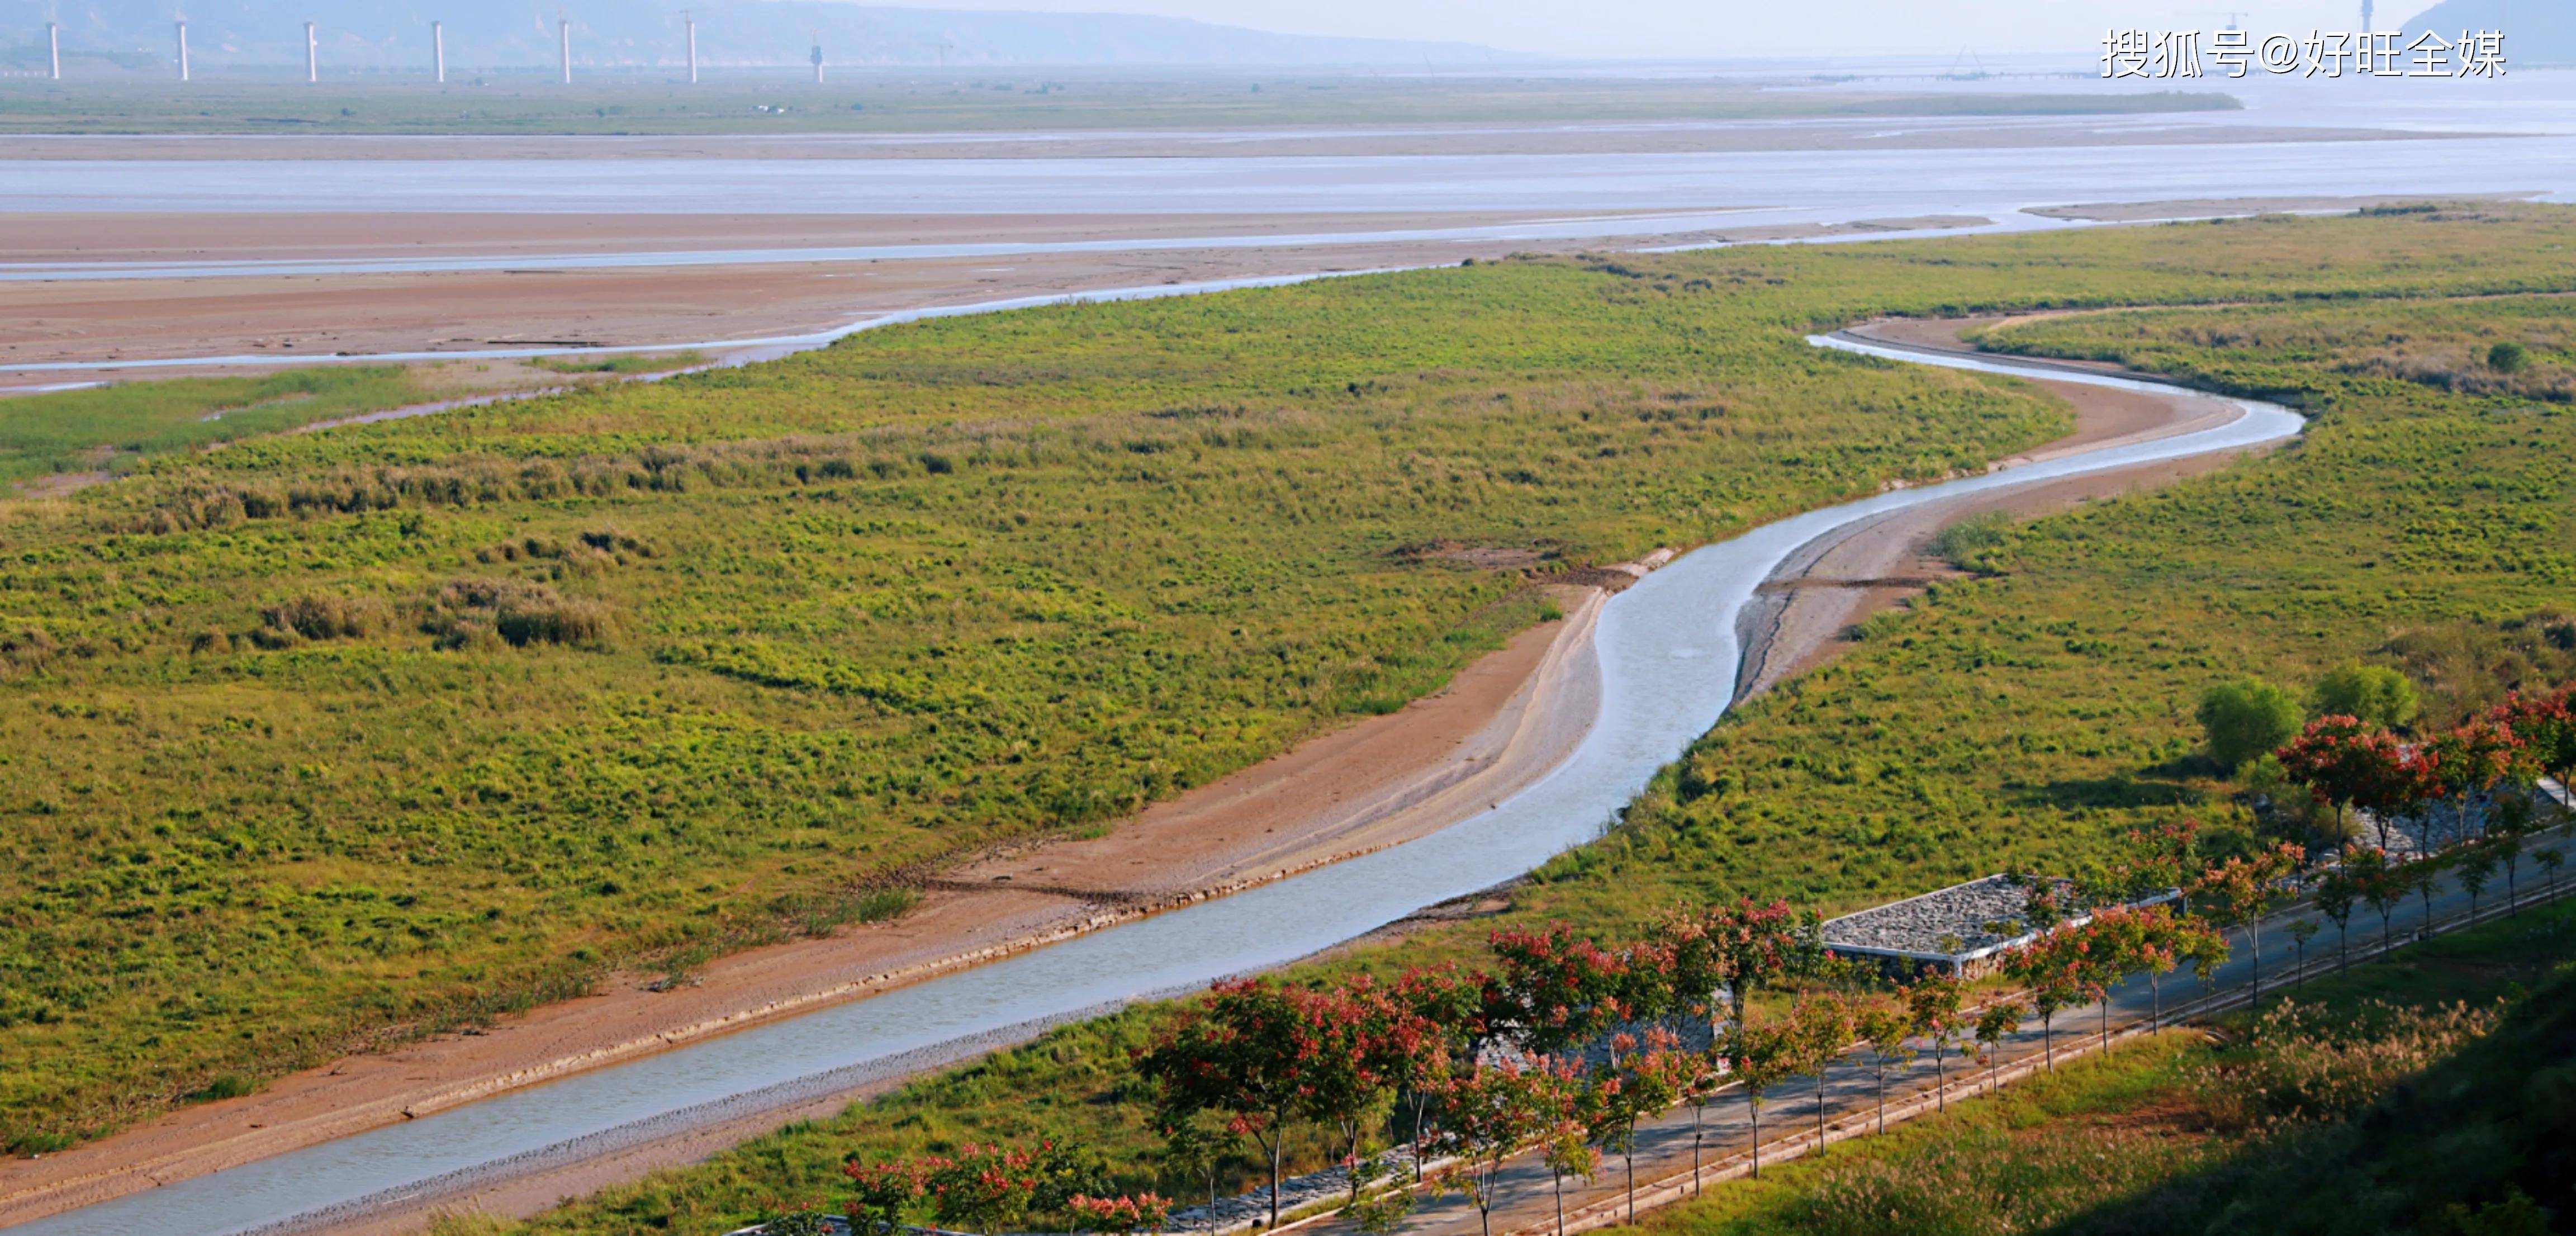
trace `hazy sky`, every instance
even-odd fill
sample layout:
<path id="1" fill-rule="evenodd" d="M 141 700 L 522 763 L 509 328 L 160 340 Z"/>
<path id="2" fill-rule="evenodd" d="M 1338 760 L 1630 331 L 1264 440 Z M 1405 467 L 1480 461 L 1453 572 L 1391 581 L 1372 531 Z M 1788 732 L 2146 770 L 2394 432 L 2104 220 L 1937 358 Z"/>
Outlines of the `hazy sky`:
<path id="1" fill-rule="evenodd" d="M 2205 6 L 2182 0 L 1791 0 L 1785 3 L 1746 3 L 1741 0 L 873 0 L 931 7 L 1150 12 L 1288 32 L 1456 40 L 1515 50 L 1575 56 L 1702 56 L 1814 50 L 1916 52 L 1948 56 L 1960 52 L 2080 52 L 2095 47 L 2110 26 L 2216 30 L 2228 21 L 2227 2 L 2243 6 L 2248 30 L 2354 29 L 2358 24 L 2358 0 L 2221 0 Z M 2424 8 L 2431 0 L 2381 0 L 2375 25 L 2384 29 Z"/>

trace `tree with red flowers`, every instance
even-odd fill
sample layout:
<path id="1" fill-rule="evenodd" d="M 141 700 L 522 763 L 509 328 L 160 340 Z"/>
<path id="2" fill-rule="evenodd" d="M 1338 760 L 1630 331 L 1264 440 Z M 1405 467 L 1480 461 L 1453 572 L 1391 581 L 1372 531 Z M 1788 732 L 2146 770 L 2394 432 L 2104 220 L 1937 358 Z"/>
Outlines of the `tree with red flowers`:
<path id="1" fill-rule="evenodd" d="M 1729 1071 L 1746 1096 L 1751 1142 L 1751 1175 L 1758 1180 L 1761 1166 L 1759 1116 L 1765 1093 L 1798 1074 L 1800 1062 L 1799 1030 L 1794 1018 L 1766 1024 L 1738 1020 L 1732 1024 L 1724 1048 Z"/>
<path id="2" fill-rule="evenodd" d="M 1575 934 L 1570 925 L 1556 921 L 1541 932 L 1497 931 L 1489 938 L 1499 966 L 1485 981 L 1482 1022 L 1490 1033 L 1509 1034 L 1524 1051 L 1544 1055 L 1596 1039 L 1618 1025 L 1626 1016 L 1621 999 L 1627 976 L 1622 958 Z"/>
<path id="3" fill-rule="evenodd" d="M 1270 1221 L 1276 1226 L 1286 1133 L 1298 1119 L 1332 1118 L 1355 1097 L 1336 1088 L 1359 1084 L 1357 1032 L 1338 1024 L 1348 1006 L 1319 994 L 1280 986 L 1263 979 L 1219 981 L 1200 1002 L 1186 1009 L 1138 1061 L 1138 1073 L 1157 1088 L 1159 1109 L 1176 1117 L 1203 1110 L 1225 1113 L 1233 1132 L 1253 1139 L 1264 1152 L 1270 1178 Z"/>
<path id="4" fill-rule="evenodd" d="M 2309 724 L 2300 736 L 2275 752 L 2285 774 L 2317 797 L 2335 805 L 2339 825 L 2350 807 L 2373 811 L 2382 848 L 2389 844 L 2388 828 L 2407 803 L 2419 801 L 2427 789 L 2420 767 L 2391 733 L 2350 716 L 2325 716 Z"/>
<path id="5" fill-rule="evenodd" d="M 1604 1147 L 1621 1155 L 1625 1164 L 1630 1222 L 1634 1221 L 1634 1154 L 1638 1119 L 1663 1111 L 1680 1098 L 1695 1068 L 1692 1058 L 1679 1051 L 1677 1037 L 1658 1026 L 1649 1030 L 1643 1044 L 1625 1032 L 1614 1036 L 1609 1066 L 1593 1072 L 1587 1109 L 1595 1135 Z"/>
<path id="6" fill-rule="evenodd" d="M 2527 785 L 2539 775 L 2528 747 L 2505 722 L 2482 716 L 2437 736 L 2430 745 L 2430 764 L 2440 796 L 2452 801 L 2456 840 L 2467 841 L 2468 813 L 2473 801 L 2504 785 Z"/>
<path id="7" fill-rule="evenodd" d="M 2536 770 L 2565 786 L 2576 773 L 2576 685 L 2569 685 L 2551 694 L 2526 696 L 2518 693 L 2488 712 L 2486 717 L 2509 728 L 2525 746 L 2528 759 Z"/>
<path id="8" fill-rule="evenodd" d="M 1902 1006 L 1872 1005 L 1858 1011 L 1853 1025 L 1857 1036 L 1872 1048 L 1878 1133 L 1884 1135 L 1887 1074 L 1891 1065 L 1902 1067 L 1911 1062 L 1914 1052 L 1911 1042 L 1913 1027 L 1911 1018 Z"/>
<path id="9" fill-rule="evenodd" d="M 1763 904 L 1744 897 L 1734 904 L 1709 907 L 1700 919 L 1715 977 L 1728 990 L 1730 1023 L 1741 1029 L 1752 992 L 1760 985 L 1776 980 L 1799 966 L 1805 945 L 1799 920 L 1784 900 Z"/>
<path id="10" fill-rule="evenodd" d="M 2249 946 L 2253 965 L 2251 1003 L 2259 1009 L 2261 993 L 2259 923 L 2269 905 L 2275 886 L 2298 870 L 2304 861 L 2304 853 L 2296 844 L 2286 843 L 2248 856 L 2235 856 L 2201 874 L 2192 885 L 2197 912 L 2221 928 L 2242 928 Z"/>
<path id="11" fill-rule="evenodd" d="M 1121 1234 L 1162 1230 L 1170 1215 L 1173 1203 L 1151 1192 L 1128 1196 L 1094 1197 L 1078 1194 L 1068 1200 L 1067 1211 L 1074 1219 L 1077 1230 Z"/>
<path id="12" fill-rule="evenodd" d="M 1794 1059 L 1793 1074 L 1812 1077 L 1815 1082 L 1816 1154 L 1823 1155 L 1826 1143 L 1826 1084 L 1829 1071 L 1854 1040 L 1856 1013 L 1849 1000 L 1833 992 L 1819 992 L 1803 997 L 1793 1006 L 1790 1017 Z"/>
<path id="13" fill-rule="evenodd" d="M 1410 1116 L 1409 1143 L 1412 1148 L 1415 1183 L 1423 1183 L 1424 1146 L 1430 1137 L 1430 1120 L 1438 1094 L 1459 1061 L 1467 1059 L 1484 1031 L 1481 1023 L 1484 977 L 1479 974 L 1462 975 L 1451 969 L 1416 968 L 1408 969 L 1388 991 L 1388 1000 L 1409 1016 L 1418 1036 L 1409 1042 L 1393 1041 L 1387 1077 Z"/>
<path id="14" fill-rule="evenodd" d="M 2058 928 L 2003 953 L 2000 972 L 2023 988 L 2031 1005 L 2043 1021 L 2045 1064 L 2053 1072 L 2053 1018 L 2056 1011 L 2077 1005 L 2098 992 L 2096 973 L 2087 955 L 2089 943 L 2076 929 Z"/>
<path id="15" fill-rule="evenodd" d="M 1542 1056 L 1526 1066 L 1512 1062 L 1472 1067 L 1451 1078 L 1443 1087 L 1440 1145 L 1462 1161 L 1443 1175 L 1445 1184 L 1465 1194 L 1478 1211 L 1484 1236 L 1491 1236 L 1491 1214 L 1503 1198 L 1505 1162 L 1523 1146 L 1576 1117 L 1580 1085 L 1573 1073 Z"/>
<path id="16" fill-rule="evenodd" d="M 1925 1040 L 1936 1068 L 1936 1107 L 1946 1112 L 1946 1055 L 1965 1027 L 1962 1011 L 1966 989 L 1964 982 L 1954 975 L 1936 971 L 1924 975 L 1913 985 L 1899 988 L 1898 997 L 1905 1007 L 1911 1033 Z"/>

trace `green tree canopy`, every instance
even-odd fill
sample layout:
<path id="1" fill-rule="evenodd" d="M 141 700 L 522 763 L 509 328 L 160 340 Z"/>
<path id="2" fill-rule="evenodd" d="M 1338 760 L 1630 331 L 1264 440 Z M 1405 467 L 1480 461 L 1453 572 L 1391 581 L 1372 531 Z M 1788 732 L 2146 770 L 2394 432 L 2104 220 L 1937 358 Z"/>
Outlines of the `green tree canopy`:
<path id="1" fill-rule="evenodd" d="M 2265 753 L 2282 746 L 2300 733 L 2304 713 L 2293 696 L 2281 688 L 2250 679 L 2211 687 L 2203 694 L 2197 714 L 2206 734 L 2209 752 L 2223 768 L 2231 771 Z"/>
<path id="2" fill-rule="evenodd" d="M 2346 715 L 2387 728 L 2403 728 L 2417 716 L 2420 704 L 2415 687 L 2401 672 L 2387 667 L 2352 664 L 2331 671 L 2317 684 L 2312 701 L 2312 716 Z"/>

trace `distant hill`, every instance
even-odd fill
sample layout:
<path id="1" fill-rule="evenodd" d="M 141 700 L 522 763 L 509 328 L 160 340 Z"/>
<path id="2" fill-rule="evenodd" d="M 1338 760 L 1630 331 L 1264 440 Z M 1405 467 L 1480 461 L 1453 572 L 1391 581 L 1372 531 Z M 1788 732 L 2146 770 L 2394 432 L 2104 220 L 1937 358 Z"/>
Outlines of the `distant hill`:
<path id="1" fill-rule="evenodd" d="M 2576 64 L 2576 0 L 2444 0 L 2403 24 L 2409 37 L 2429 31 L 2448 41 L 2464 30 L 2504 30 L 2508 65 Z"/>
<path id="2" fill-rule="evenodd" d="M 863 7 L 827 0 L 279 0 L 0 0 L 0 62 L 40 58 L 44 21 L 59 20 L 67 58 L 113 60 L 140 68 L 172 59 L 174 7 L 188 18 L 192 65 L 203 70 L 303 65 L 303 21 L 315 20 L 325 72 L 420 69 L 428 63 L 428 23 L 443 21 L 450 70 L 553 66 L 558 10 L 572 22 L 573 59 L 578 66 L 677 66 L 684 62 L 681 6 L 697 15 L 702 66 L 804 65 L 818 33 L 829 63 L 839 65 L 1410 65 L 1488 61 L 1495 53 L 1473 45 L 1291 35 L 1156 16 Z"/>

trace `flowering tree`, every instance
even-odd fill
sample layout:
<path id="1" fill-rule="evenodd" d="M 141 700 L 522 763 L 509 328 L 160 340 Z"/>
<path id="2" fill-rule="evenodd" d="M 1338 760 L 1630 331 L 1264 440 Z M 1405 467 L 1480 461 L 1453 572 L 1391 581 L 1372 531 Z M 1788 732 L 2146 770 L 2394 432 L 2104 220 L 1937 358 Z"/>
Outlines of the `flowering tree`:
<path id="1" fill-rule="evenodd" d="M 1912 1019 L 1902 1006 L 1872 1005 L 1859 1010 L 1854 1020 L 1855 1033 L 1871 1047 L 1875 1082 L 1878 1133 L 1884 1135 L 1887 1074 L 1891 1065 L 1903 1066 L 1910 1063 L 1914 1053 L 1910 1040 L 1913 1032 Z"/>
<path id="2" fill-rule="evenodd" d="M 2016 1032 L 2028 1014 L 2028 1008 L 2020 1002 L 2007 1000 L 1995 1003 L 1986 1007 L 1976 1020 L 1973 1033 L 1980 1050 L 1981 1063 L 1987 1066 L 1987 1091 L 1992 1094 L 1995 1073 L 1999 1065 L 1999 1043 L 2006 1037 Z"/>
<path id="3" fill-rule="evenodd" d="M 2348 807 L 2372 810 L 2381 848 L 2390 846 L 2389 828 L 2395 817 L 2425 798 L 2431 787 L 2424 766 L 2386 731 L 2349 716 L 2327 716 L 2310 723 L 2302 734 L 2275 753 L 2285 773 L 2319 798 L 2335 804 L 2340 824 Z"/>
<path id="4" fill-rule="evenodd" d="M 1099 1187 L 1102 1175 L 1095 1162 L 1051 1141 L 1031 1151 L 1000 1144 L 966 1144 L 951 1155 L 928 1155 L 905 1161 L 865 1165 L 854 1160 L 844 1163 L 844 1174 L 853 1182 L 853 1227 L 893 1229 L 915 1207 L 925 1205 L 939 1225 L 961 1231 L 995 1233 L 1036 1211 L 1070 1210 L 1076 1199 Z"/>
<path id="5" fill-rule="evenodd" d="M 1725 1046 L 1729 1071 L 1746 1095 L 1751 1144 L 1751 1176 L 1759 1179 L 1761 1141 L 1759 1131 L 1759 1115 L 1765 1092 L 1798 1074 L 1800 1062 L 1799 1030 L 1793 1019 L 1759 1025 L 1739 1019 L 1733 1023 Z"/>
<path id="6" fill-rule="evenodd" d="M 2325 873 L 2317 882 L 2313 897 L 2321 913 L 2334 922 L 2338 930 L 2338 974 L 2348 970 L 2348 933 L 2349 919 L 2359 895 L 2351 874 L 2340 865 Z"/>
<path id="7" fill-rule="evenodd" d="M 1597 1173 L 1601 1158 L 1600 1153 L 1587 1138 L 1588 1127 L 1583 1120 L 1568 1118 L 1557 1121 L 1542 1143 L 1543 1161 L 1551 1173 L 1557 1232 L 1564 1236 L 1565 1220 L 1563 1201 L 1563 1183 L 1571 1176 L 1590 1181 Z"/>
<path id="8" fill-rule="evenodd" d="M 1762 904 L 1745 897 L 1733 905 L 1712 906 L 1701 919 L 1716 976 L 1729 992 L 1729 1022 L 1741 1029 L 1752 990 L 1784 975 L 1798 965 L 1802 947 L 1799 921 L 1785 901 Z"/>
<path id="9" fill-rule="evenodd" d="M 1137 1064 L 1140 1075 L 1156 1088 L 1160 1110 L 1176 1115 L 1205 1110 L 1227 1113 L 1233 1133 L 1253 1139 L 1264 1152 L 1270 1180 L 1270 1222 L 1277 1225 L 1285 1136 L 1290 1125 L 1317 1110 L 1320 1086 L 1350 1077 L 1350 1044 L 1337 1033 L 1319 1033 L 1318 1016 L 1324 1005 L 1311 994 L 1255 979 L 1218 982 L 1204 999 L 1184 1012 Z"/>
<path id="10" fill-rule="evenodd" d="M 1575 1118 L 1578 1084 L 1572 1073 L 1541 1057 L 1527 1067 L 1514 1063 L 1476 1066 L 1450 1079 L 1442 1089 L 1443 1120 L 1439 1143 L 1463 1161 L 1445 1175 L 1444 1182 L 1464 1193 L 1478 1211 L 1484 1236 L 1491 1236 L 1491 1215 L 1502 1195 L 1505 1161 L 1525 1144 Z"/>
<path id="11" fill-rule="evenodd" d="M 843 1173 L 851 1182 L 852 1194 L 849 1215 L 854 1232 L 862 1236 L 881 1230 L 891 1231 L 904 1222 L 906 1215 L 925 1194 L 927 1169 L 921 1162 L 906 1160 L 864 1165 L 853 1158 L 843 1164 Z"/>
<path id="12" fill-rule="evenodd" d="M 1723 1067 L 1725 1048 L 1724 1043 L 1713 1043 L 1709 1051 L 1688 1056 L 1690 1066 L 1683 1087 L 1683 1101 L 1690 1105 L 1692 1116 L 1692 1188 L 1695 1197 L 1701 1194 L 1700 1170 L 1706 1109 L 1716 1098 L 1726 1079 Z"/>
<path id="13" fill-rule="evenodd" d="M 2346 850 L 2342 869 L 2348 875 L 2358 896 L 2376 912 L 2383 922 L 2382 954 L 2393 946 L 2391 917 L 2394 906 L 2402 900 L 2407 888 L 2406 877 L 2383 849 L 2355 846 Z"/>
<path id="14" fill-rule="evenodd" d="M 1912 986 L 1900 988 L 1899 996 L 1906 1008 L 1910 1032 L 1926 1041 L 1936 1068 L 1936 1106 L 1946 1112 L 1946 1055 L 1961 1032 L 1965 984 L 1954 975 L 1936 972 L 1924 976 Z"/>
<path id="15" fill-rule="evenodd" d="M 2045 1061 L 2053 1072 L 2053 1018 L 2056 1011 L 2075 1005 L 2097 991 L 2098 981 L 2087 956 L 2089 942 L 2077 931 L 2062 929 L 2049 932 L 2004 954 L 2000 969 L 2006 976 L 2023 987 L 2029 1001 L 2043 1021 Z"/>
<path id="16" fill-rule="evenodd" d="M 2259 926 L 2276 884 L 2297 871 L 2304 860 L 2304 852 L 2296 844 L 2284 843 L 2272 849 L 2233 858 L 2203 873 L 2194 883 L 2199 912 L 2219 926 L 2241 928 L 2250 947 L 2252 964 L 2252 1005 L 2260 1007 L 2260 943 Z"/>
<path id="17" fill-rule="evenodd" d="M 1853 1041 L 1855 1014 L 1849 1002 L 1835 993 L 1814 993 L 1799 1000 L 1790 1011 L 1795 1057 L 1794 1074 L 1813 1077 L 1816 1086 L 1815 1111 L 1817 1132 L 1816 1153 L 1820 1156 L 1825 1153 L 1826 1081 L 1829 1070 Z"/>
<path id="18" fill-rule="evenodd" d="M 1696 1068 L 1693 1058 L 1678 1051 L 1678 1041 L 1670 1032 L 1658 1027 L 1650 1029 L 1643 1045 L 1625 1032 L 1614 1037 L 1610 1065 L 1594 1073 L 1586 1107 L 1594 1135 L 1605 1148 L 1621 1154 L 1625 1167 L 1630 1222 L 1634 1221 L 1634 1155 L 1637 1120 L 1669 1108 L 1681 1095 Z"/>
<path id="19" fill-rule="evenodd" d="M 1389 1039 L 1388 1080 L 1411 1115 L 1409 1134 L 1416 1184 L 1422 1183 L 1424 1147 L 1430 1135 L 1429 1122 L 1435 1099 L 1459 1060 L 1466 1059 L 1484 1030 L 1481 1022 L 1483 979 L 1481 975 L 1461 976 L 1452 970 L 1412 968 L 1402 975 L 1387 993 L 1390 1001 L 1407 1015 L 1416 1037 L 1409 1043 L 1400 1038 Z"/>
<path id="20" fill-rule="evenodd" d="M 2566 786 L 2576 773 L 2576 685 L 2569 685 L 2552 694 L 2537 696 L 2515 695 L 2486 714 L 2488 719 L 2505 725 L 2525 746 L 2525 756 L 2534 770 Z"/>
<path id="21" fill-rule="evenodd" d="M 1500 968 L 1485 979 L 1482 1022 L 1491 1033 L 1510 1033 L 1524 1050 L 1543 1055 L 1592 1040 L 1616 1026 L 1627 1015 L 1620 999 L 1627 978 L 1624 960 L 1587 939 L 1577 937 L 1569 925 L 1558 921 L 1542 932 L 1498 931 L 1489 938 Z"/>
<path id="22" fill-rule="evenodd" d="M 2507 723 L 2482 715 L 2433 739 L 2428 755 L 2432 777 L 2439 795 L 2452 800 L 2455 838 L 2464 843 L 2468 838 L 2468 811 L 2473 799 L 2493 792 L 2499 785 L 2526 784 L 2538 776 L 2529 751 Z"/>
<path id="23" fill-rule="evenodd" d="M 1678 985 L 1680 974 L 1677 952 L 1671 942 L 1652 938 L 1634 943 L 1619 951 L 1620 983 L 1615 998 L 1625 1019 L 1636 1022 L 1662 1021 L 1686 1005 L 1695 1005 L 1699 1002 L 1684 995 Z"/>
<path id="24" fill-rule="evenodd" d="M 1120 1234 L 1163 1229 L 1172 1208 L 1170 1202 L 1151 1192 L 1131 1196 L 1093 1197 L 1078 1194 L 1068 1200 L 1067 1209 L 1074 1219 L 1078 1230 Z"/>

